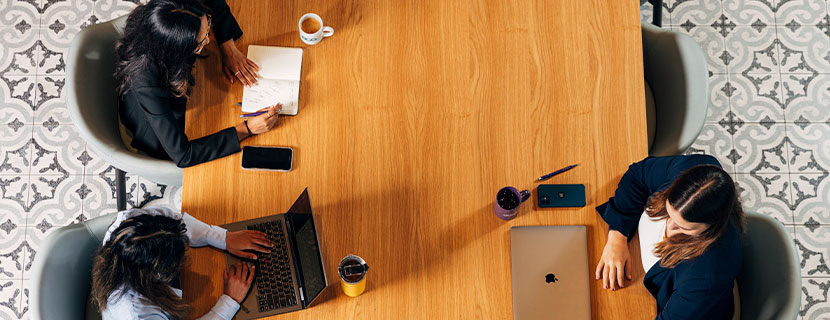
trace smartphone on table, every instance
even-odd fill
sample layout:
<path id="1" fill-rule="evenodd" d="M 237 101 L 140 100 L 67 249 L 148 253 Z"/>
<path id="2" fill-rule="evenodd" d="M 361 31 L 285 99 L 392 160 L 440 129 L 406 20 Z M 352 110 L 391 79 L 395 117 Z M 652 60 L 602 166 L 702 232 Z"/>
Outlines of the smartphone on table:
<path id="1" fill-rule="evenodd" d="M 293 149 L 289 147 L 250 146 L 244 146 L 242 150 L 242 161 L 241 165 L 243 169 L 252 170 L 259 170 L 283 172 L 288 172 L 292 169 L 293 161 Z"/>

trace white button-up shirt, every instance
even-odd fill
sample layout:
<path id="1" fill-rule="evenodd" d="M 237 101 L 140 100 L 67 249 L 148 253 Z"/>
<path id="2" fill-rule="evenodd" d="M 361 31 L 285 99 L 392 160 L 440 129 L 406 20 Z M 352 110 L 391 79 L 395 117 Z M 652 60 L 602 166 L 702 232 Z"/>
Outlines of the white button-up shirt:
<path id="1" fill-rule="evenodd" d="M 137 208 L 119 212 L 116 219 L 105 234 L 104 243 L 108 241 L 112 232 L 116 229 L 127 219 L 144 214 L 164 216 L 182 220 L 186 226 L 186 235 L 192 247 L 197 247 L 209 245 L 222 250 L 226 248 L 226 230 L 220 227 L 209 225 L 200 221 L 186 213 L 182 214 L 169 208 L 157 207 Z M 168 315 L 160 308 L 154 305 L 131 289 L 126 291 L 119 290 L 112 293 L 102 314 L 103 320 L 128 319 L 169 319 Z M 213 308 L 199 319 L 219 319 L 230 320 L 240 308 L 239 304 L 227 295 L 222 295 Z M 182 293 L 180 289 L 170 288 L 181 297 Z"/>

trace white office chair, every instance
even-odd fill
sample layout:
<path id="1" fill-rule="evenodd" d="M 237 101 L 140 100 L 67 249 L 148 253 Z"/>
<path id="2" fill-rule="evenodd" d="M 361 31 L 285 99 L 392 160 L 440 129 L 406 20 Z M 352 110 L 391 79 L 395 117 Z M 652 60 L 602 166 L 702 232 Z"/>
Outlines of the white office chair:
<path id="1" fill-rule="evenodd" d="M 132 152 L 124 146 L 119 129 L 117 83 L 114 77 L 116 63 L 115 44 L 121 37 L 126 23 L 127 15 L 110 21 L 86 27 L 77 34 L 71 44 L 68 54 L 66 88 L 67 95 L 66 102 L 72 120 L 80 135 L 92 149 L 108 163 L 116 168 L 116 186 L 118 207 L 119 211 L 126 209 L 125 172 L 133 173 L 158 184 L 177 186 L 182 184 L 182 169 L 177 167 L 173 161 L 156 159 L 146 155 Z"/>
<path id="2" fill-rule="evenodd" d="M 746 212 L 746 232 L 743 237 L 743 252 L 742 267 L 737 279 L 738 286 L 740 293 L 741 319 L 797 319 L 801 301 L 801 288 L 800 263 L 792 238 L 782 224 L 771 217 L 761 214 Z"/>
<path id="3" fill-rule="evenodd" d="M 666 156 L 682 154 L 696 140 L 704 125 L 709 101 L 708 65 L 703 50 L 697 42 L 689 36 L 676 32 L 664 30 L 647 23 L 641 23 L 642 33 L 647 114 L 649 138 L 649 156 Z"/>
<path id="4" fill-rule="evenodd" d="M 95 252 L 102 244 L 105 233 L 116 217 L 116 213 L 90 219 L 82 223 L 77 223 L 54 230 L 43 242 L 36 256 L 32 267 L 29 304 L 32 319 L 102 319 L 97 307 L 92 305 L 89 296 L 91 285 L 91 269 Z"/>

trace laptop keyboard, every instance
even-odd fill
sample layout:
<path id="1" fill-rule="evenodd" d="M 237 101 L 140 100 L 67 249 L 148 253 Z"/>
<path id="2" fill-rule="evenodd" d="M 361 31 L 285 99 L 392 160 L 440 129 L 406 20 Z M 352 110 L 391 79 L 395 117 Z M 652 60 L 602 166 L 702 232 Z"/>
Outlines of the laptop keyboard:
<path id="1" fill-rule="evenodd" d="M 270 254 L 257 253 L 258 268 L 256 269 L 255 280 L 257 287 L 257 298 L 259 310 L 261 312 L 292 306 L 297 304 L 296 297 L 293 288 L 293 284 L 288 253 L 288 244 L 286 240 L 283 225 L 281 220 L 277 220 L 253 225 L 246 227 L 250 230 L 260 231 L 266 234 L 268 239 L 274 244 Z"/>

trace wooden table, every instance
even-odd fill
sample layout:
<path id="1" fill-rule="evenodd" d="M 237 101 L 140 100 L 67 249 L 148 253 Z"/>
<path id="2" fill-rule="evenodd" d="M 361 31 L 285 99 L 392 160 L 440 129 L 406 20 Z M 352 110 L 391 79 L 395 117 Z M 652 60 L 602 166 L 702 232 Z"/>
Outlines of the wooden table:
<path id="1" fill-rule="evenodd" d="M 324 241 L 330 285 L 316 307 L 278 317 L 290 319 L 499 319 L 512 318 L 509 227 L 525 225 L 588 225 L 591 274 L 600 256 L 608 229 L 593 208 L 610 197 L 627 166 L 647 155 L 639 13 L 636 1 L 354 0 L 228 1 L 245 34 L 238 44 L 244 53 L 248 44 L 302 47 L 304 52 L 300 115 L 283 118 L 278 130 L 243 141 L 243 145 L 291 146 L 295 151 L 294 170 L 289 173 L 264 173 L 241 170 L 239 154 L 184 170 L 183 210 L 211 224 L 221 224 L 285 211 L 307 185 Z M 210 57 L 196 65 L 197 82 L 187 114 L 187 135 L 193 139 L 239 123 L 237 101 L 241 101 L 242 86 L 228 85 L 221 73 L 217 47 L 210 45 Z M 504 222 L 492 215 L 495 192 L 506 184 L 535 190 L 535 177 L 575 162 L 581 166 L 546 182 L 586 184 L 588 206 L 574 209 L 535 209 L 536 192 L 513 221 Z M 594 319 L 653 319 L 654 301 L 642 285 L 642 269 L 635 240 L 632 255 L 636 269 L 634 283 L 617 292 L 602 290 L 600 281 L 590 281 Z M 210 249 L 192 249 L 189 271 L 183 275 L 185 298 L 192 302 L 194 314 L 207 312 L 222 292 L 223 253 Z M 356 299 L 343 295 L 336 274 L 336 263 L 349 252 L 362 256 L 370 266 L 367 291 Z M 316 46 L 302 45 L 297 32 L 297 19 L 306 12 L 317 12 L 336 33 Z"/>

